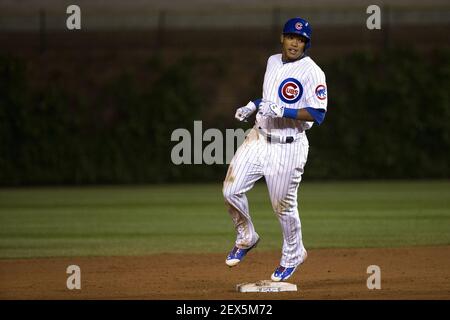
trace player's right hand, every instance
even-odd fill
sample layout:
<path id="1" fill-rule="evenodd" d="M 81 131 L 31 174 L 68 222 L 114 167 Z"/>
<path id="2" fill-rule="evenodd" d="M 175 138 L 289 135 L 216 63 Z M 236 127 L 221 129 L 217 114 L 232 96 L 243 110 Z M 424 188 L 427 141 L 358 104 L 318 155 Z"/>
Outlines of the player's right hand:
<path id="1" fill-rule="evenodd" d="M 257 107 L 254 102 L 250 101 L 246 106 L 241 107 L 236 110 L 235 117 L 237 120 L 246 122 L 249 117 L 256 111 Z"/>
<path id="2" fill-rule="evenodd" d="M 266 117 L 276 118 L 277 117 L 283 117 L 284 109 L 284 107 L 267 100 L 262 100 L 262 101 L 259 106 L 258 113 L 260 115 Z"/>

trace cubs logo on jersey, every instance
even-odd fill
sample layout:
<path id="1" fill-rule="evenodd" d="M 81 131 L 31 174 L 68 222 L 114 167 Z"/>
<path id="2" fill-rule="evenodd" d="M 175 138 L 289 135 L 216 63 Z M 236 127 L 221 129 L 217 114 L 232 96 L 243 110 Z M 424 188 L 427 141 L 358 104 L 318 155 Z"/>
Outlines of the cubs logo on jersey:
<path id="1" fill-rule="evenodd" d="M 315 92 L 316 95 L 318 99 L 323 100 L 325 100 L 327 97 L 327 91 L 325 85 L 320 85 L 316 87 Z"/>
<path id="2" fill-rule="evenodd" d="M 278 92 L 279 98 L 284 102 L 288 104 L 292 104 L 298 102 L 300 99 L 303 93 L 303 88 L 301 84 L 297 79 L 293 78 L 289 78 L 287 79 L 286 79 L 280 84 Z"/>

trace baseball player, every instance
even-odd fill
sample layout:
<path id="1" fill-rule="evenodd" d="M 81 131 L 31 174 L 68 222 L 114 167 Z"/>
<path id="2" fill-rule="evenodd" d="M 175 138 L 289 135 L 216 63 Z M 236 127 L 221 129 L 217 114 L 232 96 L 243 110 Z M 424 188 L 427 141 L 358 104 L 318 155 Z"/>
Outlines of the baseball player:
<path id="1" fill-rule="evenodd" d="M 267 184 L 273 209 L 281 225 L 283 236 L 282 254 L 280 263 L 271 276 L 272 281 L 282 281 L 288 279 L 308 256 L 302 240 L 301 226 L 297 204 L 297 192 L 307 159 L 309 146 L 306 131 L 316 123 L 320 125 L 324 119 L 327 108 L 327 90 L 324 73 L 306 53 L 311 44 L 311 27 L 308 21 L 300 18 L 292 18 L 285 23 L 281 37 L 281 54 L 276 54 L 269 57 L 264 78 L 262 99 L 256 99 L 237 109 L 235 116 L 239 121 L 245 121 L 257 110 L 255 125 L 238 149 L 231 162 L 223 186 L 223 195 L 237 233 L 236 244 L 226 258 L 226 264 L 232 268 L 242 261 L 246 254 L 258 244 L 260 238 L 252 222 L 246 194 L 260 178 L 264 177 Z"/>

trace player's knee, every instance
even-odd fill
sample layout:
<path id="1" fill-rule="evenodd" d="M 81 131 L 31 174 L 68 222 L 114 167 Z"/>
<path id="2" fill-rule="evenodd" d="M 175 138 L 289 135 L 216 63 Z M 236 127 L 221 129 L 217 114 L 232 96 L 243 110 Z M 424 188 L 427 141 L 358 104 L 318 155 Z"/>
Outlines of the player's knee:
<path id="1" fill-rule="evenodd" d="M 230 188 L 223 188 L 223 196 L 225 200 L 225 202 L 229 203 L 233 203 L 238 197 L 238 195 Z"/>
<path id="2" fill-rule="evenodd" d="M 228 189 L 224 188 L 223 191 L 223 195 L 224 199 L 226 202 L 230 202 L 230 201 L 233 197 L 234 193 L 232 192 Z"/>
<path id="3" fill-rule="evenodd" d="M 275 213 L 279 215 L 285 215 L 289 214 L 294 211 L 295 211 L 296 207 L 296 205 L 294 202 L 283 199 L 284 200 L 277 201 L 272 203 L 272 206 Z"/>

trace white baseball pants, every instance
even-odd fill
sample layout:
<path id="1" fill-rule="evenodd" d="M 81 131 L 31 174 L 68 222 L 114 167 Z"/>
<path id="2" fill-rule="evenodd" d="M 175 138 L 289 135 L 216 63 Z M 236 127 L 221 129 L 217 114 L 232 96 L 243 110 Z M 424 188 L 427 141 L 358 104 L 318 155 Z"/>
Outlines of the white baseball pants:
<path id="1" fill-rule="evenodd" d="M 249 211 L 248 201 L 245 193 L 253 187 L 255 182 L 264 176 L 267 184 L 273 209 L 278 218 L 282 228 L 283 240 L 282 254 L 280 265 L 286 267 L 294 267 L 302 263 L 306 255 L 306 251 L 303 245 L 301 227 L 297 203 L 297 193 L 307 158 L 309 146 L 306 134 L 302 134 L 293 143 L 281 143 L 269 142 L 257 129 L 253 128 L 235 154 L 229 166 L 223 186 L 223 193 L 228 210 L 234 223 L 237 234 L 236 246 L 240 248 L 247 248 L 251 246 L 258 240 L 259 236 L 255 230 Z"/>

